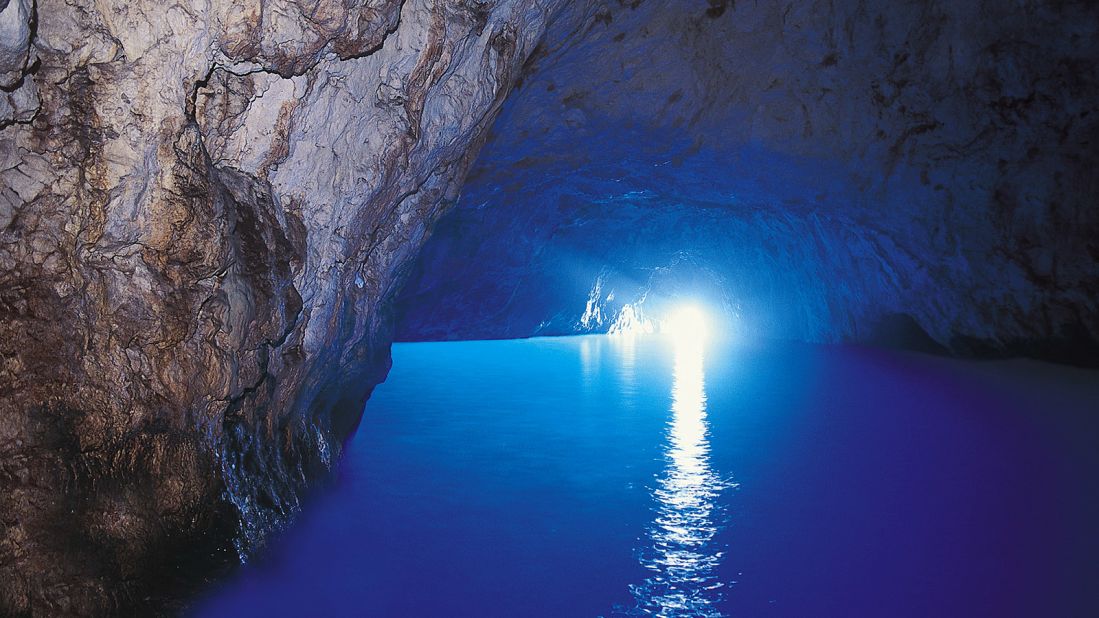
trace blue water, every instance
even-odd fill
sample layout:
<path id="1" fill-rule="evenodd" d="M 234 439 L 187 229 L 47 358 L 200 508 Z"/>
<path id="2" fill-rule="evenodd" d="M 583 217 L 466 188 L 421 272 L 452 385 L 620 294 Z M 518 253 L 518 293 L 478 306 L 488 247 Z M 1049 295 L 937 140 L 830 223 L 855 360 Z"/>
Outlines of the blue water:
<path id="1" fill-rule="evenodd" d="M 397 344 L 392 372 L 371 398 L 331 490 L 312 502 L 297 524 L 273 542 L 268 556 L 250 565 L 196 606 L 196 616 L 560 617 L 629 616 L 1095 616 L 1099 605 L 1099 373 L 1021 361 L 976 363 L 850 347 L 778 344 L 761 347 L 674 342 L 663 338 L 596 336 L 516 341 Z"/>

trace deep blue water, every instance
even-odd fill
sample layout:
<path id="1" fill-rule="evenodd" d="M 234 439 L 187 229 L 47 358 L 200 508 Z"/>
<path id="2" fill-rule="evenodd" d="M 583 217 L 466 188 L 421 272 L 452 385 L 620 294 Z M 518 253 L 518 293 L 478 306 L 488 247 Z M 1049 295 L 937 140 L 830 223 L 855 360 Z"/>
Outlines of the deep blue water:
<path id="1" fill-rule="evenodd" d="M 1099 605 L 1099 373 L 1020 361 L 978 363 L 840 346 L 708 346 L 656 337 L 593 336 L 515 341 L 397 344 L 392 372 L 372 397 L 332 489 L 311 503 L 296 525 L 274 542 L 268 556 L 247 568 L 196 606 L 196 616 L 585 617 L 623 615 L 696 616 L 1095 616 Z"/>

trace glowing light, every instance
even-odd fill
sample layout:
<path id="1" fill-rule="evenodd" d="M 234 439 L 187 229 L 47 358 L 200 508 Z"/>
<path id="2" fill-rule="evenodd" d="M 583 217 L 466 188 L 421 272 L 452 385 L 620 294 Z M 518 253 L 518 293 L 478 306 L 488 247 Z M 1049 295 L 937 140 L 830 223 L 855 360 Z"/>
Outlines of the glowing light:
<path id="1" fill-rule="evenodd" d="M 695 305 L 685 305 L 680 307 L 667 319 L 662 322 L 661 331 L 678 339 L 702 340 L 708 335 L 708 325 L 706 315 Z"/>
<path id="2" fill-rule="evenodd" d="M 676 338 L 671 413 L 666 435 L 667 443 L 664 450 L 665 470 L 658 478 L 653 494 L 656 505 L 656 518 L 646 531 L 650 544 L 640 550 L 641 564 L 652 573 L 644 582 L 630 587 L 642 615 L 665 617 L 716 617 L 724 615 L 718 609 L 726 582 L 717 575 L 724 554 L 714 541 L 724 524 L 724 516 L 718 497 L 731 484 L 721 478 L 711 467 L 708 431 L 703 349 L 696 340 Z M 678 313 L 673 323 L 684 328 L 676 332 L 697 336 L 705 324 L 693 310 Z"/>

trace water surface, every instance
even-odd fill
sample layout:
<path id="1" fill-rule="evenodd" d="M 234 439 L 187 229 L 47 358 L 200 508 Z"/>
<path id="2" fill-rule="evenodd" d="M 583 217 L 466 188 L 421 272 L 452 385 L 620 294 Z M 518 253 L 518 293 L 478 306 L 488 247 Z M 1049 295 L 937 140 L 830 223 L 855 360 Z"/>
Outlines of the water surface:
<path id="1" fill-rule="evenodd" d="M 258 564 L 250 565 L 195 608 L 198 616 L 560 617 L 583 616 L 1099 616 L 1099 454 L 1099 382 L 1095 373 L 1023 361 L 978 363 L 847 347 L 779 344 L 762 347 L 710 345 L 652 337 L 591 336 L 517 341 L 397 344 L 391 375 L 374 393 L 330 491 L 319 498 Z"/>

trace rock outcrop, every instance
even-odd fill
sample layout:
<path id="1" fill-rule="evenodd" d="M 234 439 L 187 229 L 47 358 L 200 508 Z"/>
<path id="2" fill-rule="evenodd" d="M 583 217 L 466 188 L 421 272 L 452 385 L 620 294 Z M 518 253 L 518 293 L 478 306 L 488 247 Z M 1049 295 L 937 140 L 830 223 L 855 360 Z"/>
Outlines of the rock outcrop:
<path id="1" fill-rule="evenodd" d="M 68 615 L 158 611 L 174 595 L 249 552 L 296 507 L 305 488 L 326 471 L 388 365 L 388 310 L 400 273 L 423 240 L 427 226 L 451 203 L 492 119 L 556 10 L 555 1 L 293 0 L 140 1 L 0 0 L 0 599 L 0 615 Z"/>
<path id="2" fill-rule="evenodd" d="M 508 100 L 459 203 L 429 242 L 402 299 L 401 339 L 505 337 L 607 330 L 626 309 L 658 319 L 668 304 L 686 297 L 704 297 L 739 335 L 823 341 L 884 340 L 969 354 L 1024 354 L 1099 364 L 1099 55 L 1099 6 L 1072 2 L 736 2 L 717 0 L 692 10 L 653 3 L 607 3 L 572 34 L 552 31 L 517 92 Z"/>

